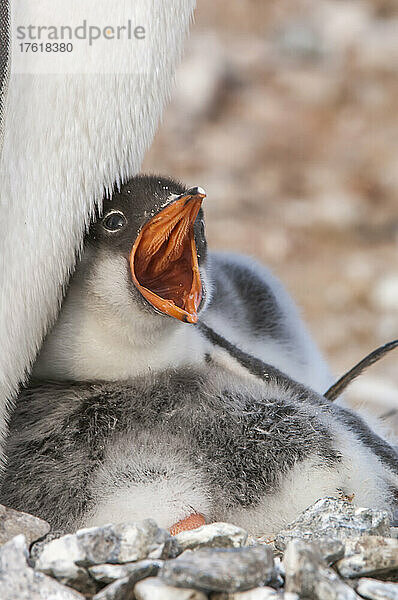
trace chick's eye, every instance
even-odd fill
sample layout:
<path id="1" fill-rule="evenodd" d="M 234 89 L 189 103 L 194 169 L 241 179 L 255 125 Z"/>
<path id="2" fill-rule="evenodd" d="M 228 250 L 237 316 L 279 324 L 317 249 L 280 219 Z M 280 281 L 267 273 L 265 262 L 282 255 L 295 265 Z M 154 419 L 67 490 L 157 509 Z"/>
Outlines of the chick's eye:
<path id="1" fill-rule="evenodd" d="M 104 228 L 110 231 L 117 231 L 124 227 L 127 221 L 125 216 L 119 212 L 112 212 L 103 219 L 102 224 Z"/>

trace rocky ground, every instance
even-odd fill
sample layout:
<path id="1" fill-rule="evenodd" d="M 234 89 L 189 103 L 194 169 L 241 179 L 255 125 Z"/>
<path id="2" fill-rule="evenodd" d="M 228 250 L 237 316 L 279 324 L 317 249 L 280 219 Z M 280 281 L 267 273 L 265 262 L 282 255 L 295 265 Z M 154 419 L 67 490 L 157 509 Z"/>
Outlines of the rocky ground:
<path id="1" fill-rule="evenodd" d="M 353 600 L 398 600 L 398 541 L 395 528 L 390 526 L 390 516 L 386 512 L 357 507 L 346 499 L 323 498 L 308 508 L 272 540 L 253 539 L 243 529 L 227 523 L 214 523 L 173 536 L 149 519 L 139 523 L 127 523 L 79 530 L 74 534 L 63 535 L 59 532 L 49 532 L 49 524 L 27 514 L 0 507 L 0 599 L 5 600 L 81 600 L 85 598 L 95 600 Z"/>
<path id="2" fill-rule="evenodd" d="M 209 192 L 206 204 L 208 236 L 212 247 L 248 253 L 274 268 L 303 309 L 303 313 L 337 375 L 342 373 L 373 348 L 398 335 L 398 2 L 391 0 L 287 0 L 280 2 L 226 0 L 198 0 L 197 16 L 177 80 L 177 86 L 162 126 L 144 164 L 144 170 L 173 174 L 192 185 L 201 185 Z M 355 405 L 363 404 L 380 415 L 398 407 L 398 359 L 395 354 L 378 365 L 353 386 L 349 395 Z M 398 417 L 392 421 L 398 431 Z"/>

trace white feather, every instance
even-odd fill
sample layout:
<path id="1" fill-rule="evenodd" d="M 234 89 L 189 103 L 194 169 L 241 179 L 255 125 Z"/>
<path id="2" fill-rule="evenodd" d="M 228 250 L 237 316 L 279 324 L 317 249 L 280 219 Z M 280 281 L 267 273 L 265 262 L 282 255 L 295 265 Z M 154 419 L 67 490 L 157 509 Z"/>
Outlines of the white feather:
<path id="1" fill-rule="evenodd" d="M 73 278 L 60 315 L 53 329 L 46 339 L 33 370 L 34 375 L 42 379 L 105 380 L 125 380 L 150 371 L 160 371 L 170 367 L 177 367 L 203 362 L 205 353 L 210 350 L 210 344 L 203 338 L 195 327 L 181 322 L 173 318 L 158 314 L 150 308 L 145 310 L 144 306 L 131 297 L 125 258 L 121 256 L 109 256 L 105 251 L 101 256 L 97 256 L 90 275 L 85 271 L 86 260 L 82 261 Z"/>
<path id="2" fill-rule="evenodd" d="M 118 522 L 152 517 L 162 526 L 167 528 L 194 513 L 202 514 L 208 521 L 226 521 L 242 527 L 254 535 L 270 537 L 291 522 L 312 503 L 323 497 L 339 497 L 338 490 L 355 495 L 355 503 L 359 506 L 370 506 L 380 510 L 388 509 L 391 498 L 391 485 L 397 485 L 397 477 L 386 469 L 371 451 L 357 441 L 356 436 L 331 419 L 326 418 L 336 437 L 337 447 L 342 457 L 341 462 L 331 467 L 316 454 L 298 463 L 286 473 L 281 470 L 279 490 L 264 495 L 257 504 L 248 508 L 236 504 L 226 509 L 221 497 L 216 502 L 206 472 L 194 467 L 188 459 L 186 449 L 176 436 L 149 436 L 141 433 L 123 436 L 108 451 L 90 489 L 90 494 L 96 500 L 92 509 L 75 527 L 102 525 L 109 522 Z"/>
<path id="3" fill-rule="evenodd" d="M 7 407 L 19 383 L 24 379 L 48 326 L 56 316 L 64 285 L 74 264 L 76 252 L 80 246 L 84 229 L 95 204 L 116 181 L 129 178 L 139 170 L 143 155 L 151 141 L 172 85 L 174 69 L 179 58 L 194 6 L 194 0 L 134 0 L 136 5 L 144 6 L 151 34 L 146 41 L 145 65 L 141 64 L 141 56 L 136 56 L 133 43 L 126 57 L 126 45 L 109 44 L 107 50 L 115 64 L 128 64 L 131 75 L 77 74 L 65 76 L 61 74 L 11 74 L 5 128 L 4 144 L 0 166 L 0 203 L 3 227 L 0 239 L 0 280 L 1 292 L 0 315 L 0 439 L 4 436 Z M 119 0 L 113 5 L 115 22 L 123 22 L 132 17 L 132 2 Z M 98 19 L 109 6 L 108 0 L 99 0 L 96 4 Z M 30 3 L 30 10 L 39 14 L 43 4 L 41 0 Z M 13 2 L 13 21 L 17 20 L 18 2 Z M 46 14 L 46 23 L 57 16 Z"/>
<path id="4" fill-rule="evenodd" d="M 95 478 L 89 492 L 96 501 L 92 511 L 75 525 L 87 527 L 111 522 L 134 521 L 150 517 L 155 519 L 160 526 L 169 528 L 175 523 L 193 513 L 208 515 L 211 509 L 211 492 L 206 475 L 192 465 L 186 457 L 186 449 L 179 444 L 178 438 L 171 436 L 161 438 L 157 436 L 153 438 L 143 435 L 131 435 L 120 437 L 119 443 L 113 444 Z"/>

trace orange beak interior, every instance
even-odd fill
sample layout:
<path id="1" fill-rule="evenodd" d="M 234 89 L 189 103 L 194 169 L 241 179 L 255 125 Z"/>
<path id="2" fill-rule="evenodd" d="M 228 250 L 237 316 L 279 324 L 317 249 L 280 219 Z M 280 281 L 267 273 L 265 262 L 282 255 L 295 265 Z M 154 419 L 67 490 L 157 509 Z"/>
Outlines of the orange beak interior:
<path id="1" fill-rule="evenodd" d="M 133 246 L 130 257 L 130 264 L 133 281 L 140 292 L 155 308 L 164 313 L 185 322 L 196 323 L 198 319 L 197 313 L 202 297 L 202 285 L 200 277 L 196 245 L 194 239 L 194 224 L 204 197 L 205 193 L 198 193 L 194 195 L 187 194 L 182 196 L 167 206 L 148 222 L 141 230 Z"/>

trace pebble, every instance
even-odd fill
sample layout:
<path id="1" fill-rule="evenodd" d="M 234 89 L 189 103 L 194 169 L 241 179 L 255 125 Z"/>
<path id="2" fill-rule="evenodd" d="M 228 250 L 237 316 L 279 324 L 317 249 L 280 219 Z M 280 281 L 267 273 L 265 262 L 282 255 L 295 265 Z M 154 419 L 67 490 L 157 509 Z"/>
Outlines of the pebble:
<path id="1" fill-rule="evenodd" d="M 159 570 L 163 566 L 163 561 L 159 560 L 143 560 L 138 562 L 126 563 L 120 565 L 104 564 L 91 567 L 88 570 L 92 578 L 101 583 L 107 584 L 126 577 L 135 582 L 145 578 L 157 575 Z"/>
<path id="2" fill-rule="evenodd" d="M 243 592 L 227 593 L 215 593 L 210 595 L 210 600 L 299 600 L 298 594 L 287 592 L 285 593 L 277 591 L 270 587 L 265 586 L 263 587 L 255 588 L 251 590 Z"/>
<path id="3" fill-rule="evenodd" d="M 207 600 L 207 595 L 201 591 L 192 589 L 184 589 L 168 585 L 158 578 L 148 578 L 136 584 L 134 590 L 135 600 Z"/>
<path id="4" fill-rule="evenodd" d="M 97 588 L 94 580 L 90 576 L 88 572 L 85 568 L 81 567 L 70 561 L 62 560 L 54 561 L 49 569 L 43 570 L 36 567 L 36 570 L 39 570 L 53 577 L 63 584 L 71 587 L 84 594 L 92 594 L 96 592 Z"/>
<path id="5" fill-rule="evenodd" d="M 7 570 L 23 569 L 27 566 L 28 552 L 25 538 L 22 534 L 13 538 L 13 539 L 1 546 L 0 551 L 0 571 L 2 574 Z"/>
<path id="6" fill-rule="evenodd" d="M 302 540 L 293 540 L 288 544 L 284 557 L 284 562 L 286 574 L 285 585 L 286 591 L 295 593 L 302 597 L 314 600 L 359 600 L 359 597 L 353 589 L 341 580 L 334 570 L 328 567 L 322 558 L 316 545 Z"/>
<path id="7" fill-rule="evenodd" d="M 248 533 L 240 527 L 227 523 L 218 522 L 199 527 L 199 528 L 179 533 L 175 538 L 182 551 L 189 549 L 195 549 L 203 547 L 222 548 L 235 547 L 233 548 L 244 546 L 248 538 Z"/>
<path id="8" fill-rule="evenodd" d="M 279 550 L 284 550 L 290 540 L 299 539 L 314 541 L 325 538 L 334 539 L 343 541 L 347 539 L 359 537 L 365 535 L 376 535 L 388 537 L 390 533 L 390 519 L 387 512 L 366 508 L 357 507 L 353 504 L 344 500 L 329 498 L 322 498 L 308 508 L 293 522 L 287 525 L 285 529 L 278 533 L 275 539 L 275 547 Z"/>
<path id="9" fill-rule="evenodd" d="M 316 542 L 316 546 L 318 550 L 320 555 L 327 565 L 332 565 L 338 560 L 344 557 L 345 551 L 345 547 L 344 543 L 340 540 L 321 538 Z"/>
<path id="10" fill-rule="evenodd" d="M 396 583 L 381 582 L 373 579 L 363 578 L 358 581 L 357 590 L 360 595 L 370 600 L 398 600 L 398 584 Z"/>
<path id="11" fill-rule="evenodd" d="M 91 599 L 93 600 L 134 600 L 134 595 L 133 591 L 135 583 L 128 576 L 123 578 L 115 581 L 109 585 L 104 588 Z"/>
<path id="12" fill-rule="evenodd" d="M 337 562 L 336 567 L 338 571 L 343 577 L 350 578 L 373 575 L 379 575 L 387 573 L 398 568 L 398 540 L 394 538 L 386 538 L 374 536 L 360 538 L 352 547 L 350 547 L 350 555 L 343 558 Z"/>
<path id="13" fill-rule="evenodd" d="M 29 563 L 31 563 L 31 566 L 34 566 L 45 547 L 49 542 L 65 535 L 65 531 L 57 530 L 53 530 L 46 535 L 42 538 L 34 543 L 30 548 L 30 554 Z"/>
<path id="14" fill-rule="evenodd" d="M 61 560 L 83 566 L 90 566 L 107 563 L 124 563 L 149 558 L 159 559 L 167 558 L 174 543 L 170 535 L 166 530 L 159 528 L 151 518 L 139 523 L 126 523 L 79 530 L 76 534 L 70 534 L 49 542 L 45 547 L 36 564 L 36 568 L 42 571 L 47 572 L 51 570 L 54 563 Z"/>
<path id="15" fill-rule="evenodd" d="M 52 600 L 84 600 L 84 596 L 70 588 L 66 587 L 50 577 L 31 568 L 27 563 L 28 553 L 25 537 L 19 534 L 0 548 L 0 596 L 1 600 L 41 600 L 45 599 Z"/>
<path id="16" fill-rule="evenodd" d="M 84 550 L 79 544 L 76 534 L 68 534 L 66 535 L 51 541 L 45 545 L 35 564 L 36 569 L 43 572 L 51 572 L 53 568 L 57 563 L 61 562 L 73 564 L 85 564 L 85 554 Z"/>
<path id="17" fill-rule="evenodd" d="M 283 587 L 285 575 L 284 566 L 282 562 L 280 557 L 276 556 L 274 558 L 274 574 L 268 583 L 269 583 L 269 586 L 278 590 Z"/>
<path id="18" fill-rule="evenodd" d="M 45 535 L 50 531 L 50 525 L 45 521 L 39 518 L 26 513 L 17 511 L 13 509 L 0 505 L 0 546 L 20 534 L 24 534 L 27 544 L 29 545 Z"/>
<path id="19" fill-rule="evenodd" d="M 390 534 L 391 538 L 398 538 L 398 527 L 395 526 L 390 528 Z"/>
<path id="20" fill-rule="evenodd" d="M 267 583 L 275 576 L 275 571 L 271 547 L 261 545 L 248 547 L 223 549 L 218 548 L 210 549 L 187 550 L 177 558 L 166 562 L 159 576 L 167 583 L 179 587 L 191 587 L 197 589 L 212 591 L 225 591 L 229 592 L 242 591 Z"/>

